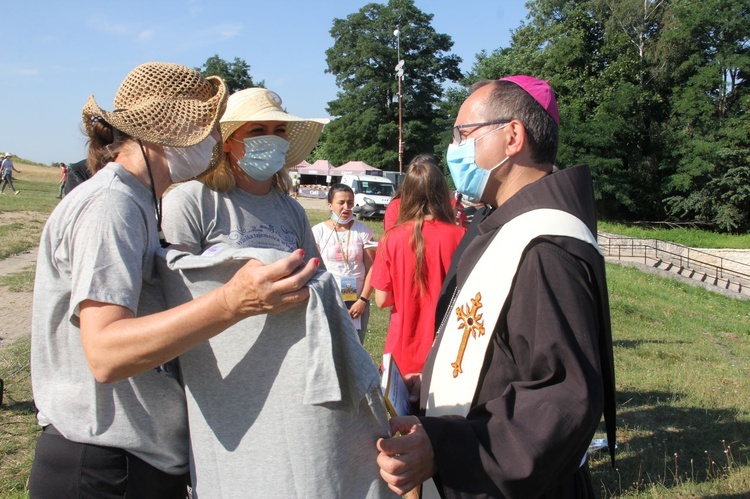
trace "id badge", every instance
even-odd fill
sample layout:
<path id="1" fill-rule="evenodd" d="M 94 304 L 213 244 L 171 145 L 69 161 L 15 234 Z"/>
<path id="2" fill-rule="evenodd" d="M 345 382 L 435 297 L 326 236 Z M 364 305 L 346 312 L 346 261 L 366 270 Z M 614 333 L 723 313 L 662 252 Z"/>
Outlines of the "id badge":
<path id="1" fill-rule="evenodd" d="M 340 277 L 340 284 L 342 297 L 345 302 L 351 302 L 357 300 L 357 285 L 355 277 Z"/>

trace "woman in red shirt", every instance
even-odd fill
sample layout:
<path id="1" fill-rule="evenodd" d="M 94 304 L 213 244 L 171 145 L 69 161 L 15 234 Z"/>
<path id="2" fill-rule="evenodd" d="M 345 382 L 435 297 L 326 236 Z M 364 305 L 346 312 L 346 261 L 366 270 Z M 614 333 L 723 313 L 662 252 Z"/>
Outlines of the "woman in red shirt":
<path id="1" fill-rule="evenodd" d="M 375 301 L 380 308 L 392 306 L 388 333 L 386 338 L 385 353 L 391 353 L 402 373 L 420 372 L 434 339 L 436 303 L 454 252 L 465 232 L 464 228 L 456 225 L 449 191 L 445 179 L 434 158 L 429 155 L 419 155 L 411 161 L 401 189 L 401 203 L 396 224 L 385 233 L 379 244 L 372 271 L 371 284 L 376 289 Z"/>

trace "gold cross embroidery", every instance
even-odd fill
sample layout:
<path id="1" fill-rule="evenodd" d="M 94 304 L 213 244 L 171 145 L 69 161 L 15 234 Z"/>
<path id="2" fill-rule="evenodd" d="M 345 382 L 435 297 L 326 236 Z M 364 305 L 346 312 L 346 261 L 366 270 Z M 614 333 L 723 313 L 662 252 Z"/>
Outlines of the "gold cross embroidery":
<path id="1" fill-rule="evenodd" d="M 484 324 L 482 319 L 483 315 L 478 312 L 482 308 L 481 297 L 481 293 L 478 292 L 475 297 L 471 299 L 471 308 L 467 305 L 460 306 L 456 308 L 456 313 L 459 324 L 458 329 L 464 329 L 462 340 L 459 349 L 456 362 L 452 363 L 453 371 L 453 376 L 455 379 L 462 370 L 462 360 L 468 341 L 470 334 L 474 339 L 485 334 Z"/>

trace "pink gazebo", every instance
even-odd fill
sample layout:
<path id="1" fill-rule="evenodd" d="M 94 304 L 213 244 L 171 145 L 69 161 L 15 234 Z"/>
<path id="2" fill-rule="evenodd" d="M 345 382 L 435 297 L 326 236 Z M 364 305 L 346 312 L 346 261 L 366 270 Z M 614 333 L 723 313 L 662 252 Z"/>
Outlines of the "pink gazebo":
<path id="1" fill-rule="evenodd" d="M 297 173 L 304 175 L 322 175 L 326 176 L 329 175 L 329 172 L 333 167 L 329 161 L 325 160 L 317 160 L 310 166 L 308 162 L 308 166 L 297 168 Z"/>
<path id="2" fill-rule="evenodd" d="M 379 175 L 383 171 L 362 161 L 350 161 L 340 166 L 335 168 L 331 171 L 331 175 L 340 176 L 338 175 L 359 174 L 374 174 Z"/>
<path id="3" fill-rule="evenodd" d="M 311 166 L 311 164 L 305 160 L 303 160 L 303 161 L 296 165 L 290 168 L 293 170 L 297 170 L 307 168 Z"/>
<path id="4" fill-rule="evenodd" d="M 300 167 L 295 171 L 301 176 L 305 176 L 301 183 L 298 191 L 298 195 L 303 197 L 324 198 L 327 196 L 327 189 L 326 185 L 328 182 L 327 178 L 330 174 L 333 167 L 327 160 L 317 160 L 311 165 Z"/>

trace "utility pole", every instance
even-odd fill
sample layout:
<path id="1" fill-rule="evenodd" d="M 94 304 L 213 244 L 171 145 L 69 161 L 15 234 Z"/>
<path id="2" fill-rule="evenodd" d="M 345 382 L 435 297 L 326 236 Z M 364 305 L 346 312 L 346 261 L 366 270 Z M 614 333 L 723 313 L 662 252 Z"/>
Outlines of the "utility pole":
<path id="1" fill-rule="evenodd" d="M 396 74 L 398 81 L 398 129 L 399 133 L 398 144 L 399 174 L 403 174 L 403 139 L 402 116 L 402 82 L 404 71 L 404 61 L 400 57 L 400 31 L 398 27 L 393 32 L 397 39 L 397 53 L 398 63 L 395 68 Z"/>

